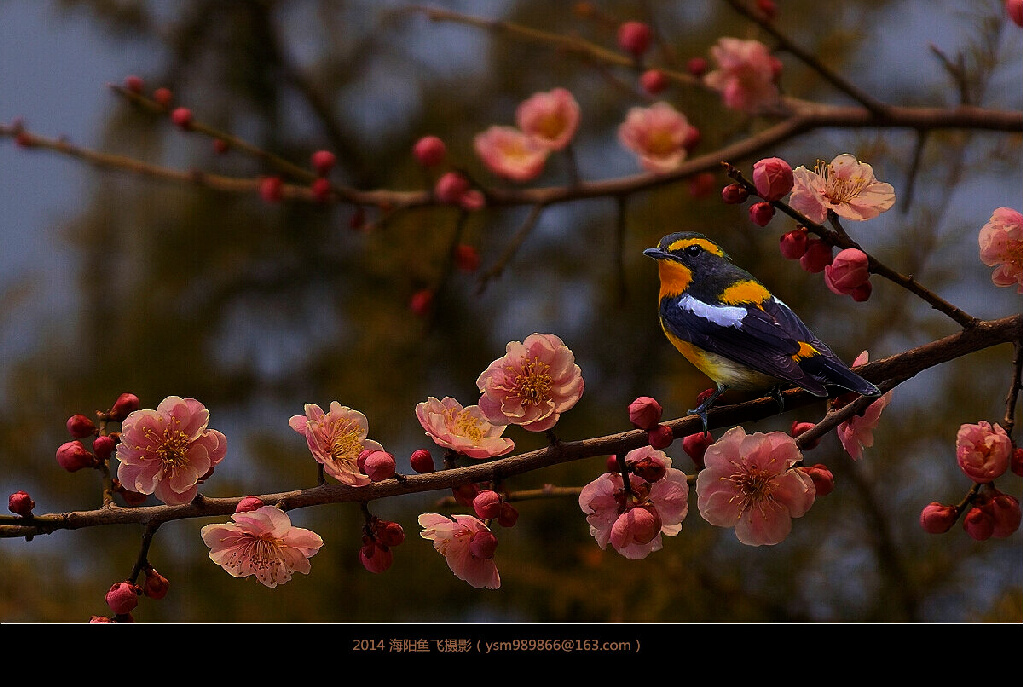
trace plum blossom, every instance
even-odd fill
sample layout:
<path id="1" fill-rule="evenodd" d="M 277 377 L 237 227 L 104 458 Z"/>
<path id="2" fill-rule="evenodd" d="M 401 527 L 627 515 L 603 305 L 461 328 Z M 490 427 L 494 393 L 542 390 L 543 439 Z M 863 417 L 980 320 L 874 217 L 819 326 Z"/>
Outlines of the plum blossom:
<path id="1" fill-rule="evenodd" d="M 493 535 L 484 523 L 473 516 L 456 514 L 449 517 L 436 513 L 424 513 L 419 516 L 418 521 L 422 528 L 421 537 L 433 541 L 435 549 L 444 556 L 449 567 L 456 576 L 476 588 L 496 589 L 500 587 L 500 579 L 496 565 L 493 559 Z"/>
<path id="2" fill-rule="evenodd" d="M 803 458 L 794 439 L 783 432 L 746 434 L 742 427 L 734 427 L 707 449 L 704 458 L 706 466 L 699 474 L 696 487 L 700 514 L 712 525 L 735 528 L 735 533 L 740 542 L 754 546 L 778 544 L 791 532 L 792 519 L 803 516 L 815 501 L 815 486 L 810 476 L 794 466 Z"/>
<path id="3" fill-rule="evenodd" d="M 892 391 L 888 391 L 866 408 L 861 415 L 855 415 L 837 427 L 836 432 L 844 448 L 855 461 L 861 458 L 863 448 L 870 448 L 873 444 L 873 430 L 878 425 L 881 414 L 884 409 L 891 401 Z M 857 367 L 866 363 L 868 359 L 868 351 L 864 351 L 854 360 L 853 367 Z M 841 397 L 833 402 L 834 407 L 841 407 L 845 400 Z"/>
<path id="4" fill-rule="evenodd" d="M 152 494 L 168 505 L 189 503 L 198 494 L 198 485 L 226 455 L 226 438 L 221 432 L 208 428 L 209 412 L 202 403 L 194 399 L 171 396 L 164 399 L 155 410 L 143 409 L 133 411 L 122 422 L 120 441 L 115 450 L 120 464 L 117 471 L 118 481 L 128 489 L 143 494 Z"/>
<path id="5" fill-rule="evenodd" d="M 644 170 L 654 173 L 665 173 L 673 171 L 683 162 L 687 153 L 686 147 L 687 139 L 693 129 L 685 116 L 669 104 L 664 102 L 656 102 L 648 108 L 636 107 L 630 109 L 625 120 L 619 127 L 618 134 L 620 142 L 639 157 L 640 164 Z"/>
<path id="6" fill-rule="evenodd" d="M 686 474 L 672 467 L 670 458 L 662 451 L 646 446 L 626 454 L 625 462 L 630 469 L 630 494 L 625 492 L 622 475 L 617 472 L 607 472 L 582 488 L 578 501 L 590 526 L 590 532 L 602 550 L 609 544 L 624 557 L 631 559 L 641 559 L 662 548 L 662 535 L 675 536 L 682 530 L 682 522 L 688 513 L 688 486 Z M 634 472 L 640 465 L 644 474 L 659 476 L 654 482 L 647 481 Z M 660 468 L 652 471 L 652 465 Z"/>
<path id="7" fill-rule="evenodd" d="M 308 574 L 311 567 L 308 559 L 317 553 L 323 544 L 321 537 L 312 531 L 293 526 L 288 515 L 275 506 L 264 506 L 253 511 L 235 512 L 232 516 L 232 523 L 205 525 L 201 531 L 202 539 L 210 549 L 209 557 L 235 578 L 253 575 L 265 586 L 273 588 L 290 580 L 294 572 Z"/>
<path id="8" fill-rule="evenodd" d="M 891 208 L 896 200 L 893 186 L 876 180 L 871 165 L 856 160 L 852 154 L 840 154 L 829 164 L 819 159 L 813 172 L 801 166 L 793 170 L 794 184 L 789 203 L 792 208 L 802 213 L 810 220 L 819 224 L 825 220 L 829 209 L 842 217 L 853 220 L 868 220 Z"/>
<path id="9" fill-rule="evenodd" d="M 323 464 L 325 472 L 342 483 L 351 486 L 363 486 L 370 483 L 371 479 L 359 469 L 358 459 L 363 450 L 383 450 L 378 442 L 367 439 L 368 421 L 362 413 L 332 401 L 329 412 L 325 414 L 317 404 L 305 404 L 305 415 L 295 415 L 290 418 L 289 427 L 306 437 L 308 448 L 317 462 Z"/>
<path id="10" fill-rule="evenodd" d="M 980 421 L 976 424 L 962 424 L 957 433 L 956 444 L 957 462 L 966 476 L 978 483 L 988 483 L 1000 476 L 1008 469 L 1013 448 L 1011 441 L 1005 430 L 997 423 L 993 425 L 986 421 Z"/>
<path id="11" fill-rule="evenodd" d="M 990 219 L 981 229 L 978 238 L 980 249 L 980 258 L 985 265 L 997 267 L 992 274 L 993 283 L 1001 287 L 1018 286 L 1018 292 L 1023 294 L 1023 214 L 1011 208 L 1001 207 L 996 209 Z"/>
<path id="12" fill-rule="evenodd" d="M 500 425 L 517 424 L 529 431 L 539 432 L 548 430 L 556 424 L 561 414 L 574 406 L 583 393 L 584 383 L 579 366 L 575 364 L 574 354 L 557 335 L 533 333 L 522 342 L 517 341 L 509 342 L 506 347 L 506 355 L 492 362 L 476 381 L 482 395 L 478 406 L 490 422 Z"/>
<path id="13" fill-rule="evenodd" d="M 752 113 L 778 100 L 779 94 L 776 82 L 780 64 L 771 54 L 767 46 L 757 40 L 745 40 L 723 37 L 710 50 L 712 58 L 717 62 L 717 68 L 706 75 L 705 80 L 707 86 L 721 93 L 725 107 Z"/>
<path id="14" fill-rule="evenodd" d="M 534 178 L 542 172 L 549 151 L 536 138 L 513 127 L 493 126 L 475 136 L 474 145 L 476 153 L 489 169 L 500 176 L 517 181 L 526 181 Z"/>
<path id="15" fill-rule="evenodd" d="M 520 130 L 549 150 L 562 150 L 570 143 L 577 129 L 580 117 L 579 105 L 569 91 L 563 88 L 556 88 L 548 92 L 536 93 L 521 103 L 516 110 L 516 122 Z"/>
<path id="16" fill-rule="evenodd" d="M 869 257 L 862 251 L 855 248 L 846 248 L 835 255 L 831 263 L 824 268 L 826 286 L 833 292 L 840 295 L 850 295 L 855 298 L 869 288 Z"/>
<path id="17" fill-rule="evenodd" d="M 453 450 L 473 458 L 481 459 L 504 455 L 512 451 L 515 445 L 512 440 L 501 436 L 505 427 L 492 424 L 483 414 L 479 406 L 474 405 L 463 408 L 455 399 L 447 397 L 441 400 L 431 396 L 428 401 L 418 404 L 416 408 L 416 415 L 425 432 L 439 445 Z"/>

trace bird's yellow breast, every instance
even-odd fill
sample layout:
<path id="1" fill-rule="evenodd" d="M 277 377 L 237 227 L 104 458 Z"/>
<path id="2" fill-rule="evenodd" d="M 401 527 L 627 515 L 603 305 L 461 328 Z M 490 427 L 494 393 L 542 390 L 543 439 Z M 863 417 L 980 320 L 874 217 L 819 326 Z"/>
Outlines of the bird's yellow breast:
<path id="1" fill-rule="evenodd" d="M 739 390 L 759 390 L 769 388 L 776 384 L 776 380 L 751 368 L 719 355 L 697 347 L 672 333 L 662 324 L 662 328 L 667 338 L 686 359 L 715 383 Z"/>

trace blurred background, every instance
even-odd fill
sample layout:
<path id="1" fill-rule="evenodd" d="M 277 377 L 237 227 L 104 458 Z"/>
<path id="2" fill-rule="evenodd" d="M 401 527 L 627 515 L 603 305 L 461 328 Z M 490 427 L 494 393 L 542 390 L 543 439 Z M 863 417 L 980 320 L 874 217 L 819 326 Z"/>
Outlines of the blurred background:
<path id="1" fill-rule="evenodd" d="M 444 271 L 459 212 L 450 208 L 415 209 L 358 231 L 358 210 L 346 204 L 264 203 L 257 194 L 221 193 L 90 168 L 68 157 L 18 148 L 5 138 L 0 150 L 0 486 L 30 491 L 41 514 L 99 506 L 99 475 L 63 472 L 53 458 L 69 415 L 105 409 L 125 390 L 153 408 L 167 395 L 194 396 L 211 410 L 211 425 L 229 436 L 228 457 L 201 491 L 213 497 L 265 493 L 316 485 L 315 462 L 286 421 L 306 404 L 339 401 L 368 415 L 371 432 L 407 470 L 410 451 L 431 446 L 415 418 L 414 405 L 432 395 L 476 402 L 475 379 L 509 342 L 536 332 L 557 333 L 574 351 L 586 381 L 586 394 L 557 427 L 567 441 L 630 429 L 626 406 L 637 395 L 656 396 L 670 419 L 684 414 L 708 383 L 667 344 L 656 321 L 656 270 L 640 252 L 671 231 L 696 230 L 712 235 L 788 304 L 847 361 L 866 349 L 874 360 L 957 331 L 953 323 L 901 290 L 878 280 L 865 304 L 837 295 L 777 252 L 778 237 L 794 225 L 780 216 L 764 229 L 749 223 L 745 208 L 720 202 L 721 173 L 704 193 L 683 181 L 629 197 L 624 236 L 617 237 L 615 200 L 596 199 L 549 207 L 503 274 L 479 293 L 476 274 Z M 161 526 L 149 560 L 172 584 L 163 601 L 141 600 L 138 621 L 537 622 L 844 621 L 1020 621 L 1023 617 L 1021 536 L 975 543 L 959 526 L 941 537 L 923 533 L 916 518 L 929 501 L 959 502 L 970 486 L 955 464 L 954 439 L 960 423 L 1003 420 L 1013 350 L 1003 345 L 928 371 L 897 388 L 864 459 L 854 464 L 832 434 L 806 458 L 835 472 L 836 491 L 817 502 L 780 546 L 750 548 L 701 520 L 693 503 L 684 531 L 642 562 L 598 549 L 574 498 L 523 502 L 517 526 L 499 531 L 500 591 L 476 590 L 454 577 L 415 523 L 444 494 L 427 494 L 370 504 L 375 515 L 402 523 L 407 535 L 389 572 L 371 575 L 358 562 L 362 518 L 356 504 L 334 504 L 290 513 L 326 540 L 311 569 L 276 590 L 231 577 L 211 562 L 199 537 L 202 519 Z M 589 64 L 548 47 L 462 25 L 429 21 L 404 3 L 336 0 L 39 1 L 0 1 L 0 123 L 20 119 L 34 133 L 178 168 L 251 178 L 270 171 L 248 157 L 215 153 L 208 138 L 184 133 L 115 97 L 106 86 L 138 74 L 148 89 L 167 86 L 198 118 L 302 165 L 321 147 L 338 153 L 334 180 L 360 188 L 422 189 L 433 182 L 409 153 L 419 136 L 443 137 L 452 162 L 498 187 L 473 154 L 472 136 L 494 124 L 512 125 L 516 105 L 534 92 L 566 87 L 583 110 L 574 150 L 583 180 L 608 179 L 640 171 L 615 134 L 629 107 L 646 104 L 631 70 Z M 1002 2 L 778 0 L 778 27 L 862 88 L 895 105 L 953 106 L 961 95 L 932 48 L 959 63 L 973 103 L 1020 111 L 1021 29 L 1005 20 Z M 977 255 L 977 232 L 999 205 L 1021 209 L 1020 135 L 942 131 L 928 136 L 910 204 L 847 228 L 868 251 L 979 318 L 999 318 L 1021 311 L 1015 290 L 995 288 Z M 141 527 L 108 527 L 0 542 L 0 621 L 81 621 L 109 613 L 102 597 L 111 583 L 126 578 L 138 553 Z M 440 7 L 585 38 L 613 50 L 619 21 L 648 20 L 665 42 L 653 61 L 681 68 L 724 36 L 770 40 L 723 2 L 594 2 L 587 13 L 571 2 L 489 0 L 439 3 Z M 915 139 L 911 131 L 814 131 L 765 154 L 808 166 L 847 151 L 868 162 L 904 201 Z M 702 130 L 698 155 L 748 135 L 767 124 L 724 109 L 715 95 L 677 86 L 661 94 Z M 485 209 L 469 216 L 463 234 L 488 267 L 497 260 L 529 212 L 526 208 Z M 791 56 L 782 53 L 782 89 L 791 96 L 842 104 L 849 102 Z M 604 470 L 603 457 L 516 477 L 508 487 L 582 486 Z M 787 430 L 793 420 L 819 420 L 824 406 L 793 411 L 747 427 L 747 431 Z M 431 316 L 418 316 L 408 306 L 414 292 L 441 284 Z M 566 184 L 568 165 L 555 157 L 536 185 Z M 507 433 L 526 451 L 544 440 L 511 427 Z M 678 441 L 668 451 L 678 468 L 693 473 Z M 1020 497 L 1020 478 L 1010 474 L 998 488 Z M 752 159 L 730 161 L 749 171 Z"/>

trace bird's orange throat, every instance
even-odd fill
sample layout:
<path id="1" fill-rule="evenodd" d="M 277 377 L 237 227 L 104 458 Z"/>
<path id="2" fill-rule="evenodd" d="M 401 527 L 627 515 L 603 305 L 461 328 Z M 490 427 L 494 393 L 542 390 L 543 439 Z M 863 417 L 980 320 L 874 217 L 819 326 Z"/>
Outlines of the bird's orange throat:
<path id="1" fill-rule="evenodd" d="M 666 297 L 676 297 L 682 294 L 692 281 L 692 272 L 685 266 L 672 260 L 663 259 L 658 261 L 658 265 L 660 284 L 659 301 Z"/>

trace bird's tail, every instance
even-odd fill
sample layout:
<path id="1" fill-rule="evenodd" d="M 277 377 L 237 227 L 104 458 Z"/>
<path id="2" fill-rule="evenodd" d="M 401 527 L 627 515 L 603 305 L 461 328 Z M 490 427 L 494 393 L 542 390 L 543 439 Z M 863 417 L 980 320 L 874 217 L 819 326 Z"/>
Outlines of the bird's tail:
<path id="1" fill-rule="evenodd" d="M 827 384 L 841 387 L 867 397 L 881 396 L 881 392 L 875 385 L 861 377 L 844 365 L 841 361 L 821 355 L 802 359 L 799 364 L 805 371 Z"/>

